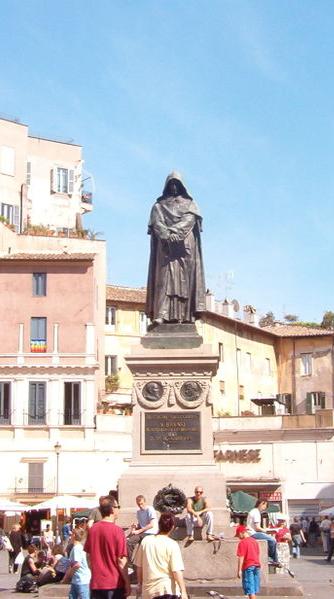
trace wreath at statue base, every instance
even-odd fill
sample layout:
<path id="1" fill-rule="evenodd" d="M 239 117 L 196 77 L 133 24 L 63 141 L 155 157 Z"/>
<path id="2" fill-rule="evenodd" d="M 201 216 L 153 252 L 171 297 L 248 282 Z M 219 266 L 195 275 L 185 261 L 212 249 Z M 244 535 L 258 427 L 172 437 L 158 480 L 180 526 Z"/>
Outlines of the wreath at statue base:
<path id="1" fill-rule="evenodd" d="M 186 506 L 187 499 L 183 491 L 169 484 L 169 485 L 159 490 L 154 498 L 153 503 L 154 508 L 161 513 L 168 512 L 175 514 L 181 514 Z"/>

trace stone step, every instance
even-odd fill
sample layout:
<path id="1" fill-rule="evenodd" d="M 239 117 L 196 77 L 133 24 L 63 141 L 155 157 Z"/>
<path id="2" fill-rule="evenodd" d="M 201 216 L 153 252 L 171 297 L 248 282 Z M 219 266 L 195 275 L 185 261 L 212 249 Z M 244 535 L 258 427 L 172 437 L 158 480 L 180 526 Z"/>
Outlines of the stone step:
<path id="1" fill-rule="evenodd" d="M 260 593 L 257 597 L 258 599 L 265 598 L 276 599 L 284 597 L 301 597 L 304 595 L 303 590 L 299 582 L 286 575 L 269 575 L 268 583 L 262 584 Z M 238 599 L 245 596 L 240 593 L 241 589 L 241 581 L 235 582 L 218 580 L 213 584 L 207 580 L 200 583 L 186 583 L 189 599 L 208 599 L 210 590 L 214 590 L 226 598 L 233 597 L 233 599 Z M 39 599 L 60 599 L 69 596 L 69 585 L 63 584 L 51 584 L 40 587 L 38 594 Z M 136 597 L 136 587 L 133 585 L 131 597 Z"/>

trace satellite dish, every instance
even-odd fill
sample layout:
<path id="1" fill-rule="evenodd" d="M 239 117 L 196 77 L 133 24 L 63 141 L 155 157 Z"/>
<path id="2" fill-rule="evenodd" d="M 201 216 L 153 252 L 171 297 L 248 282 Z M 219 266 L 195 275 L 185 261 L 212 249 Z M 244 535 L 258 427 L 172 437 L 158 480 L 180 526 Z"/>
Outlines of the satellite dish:
<path id="1" fill-rule="evenodd" d="M 234 312 L 238 312 L 240 311 L 240 307 L 239 302 L 235 299 L 233 299 L 231 303 L 232 303 L 234 311 Z"/>

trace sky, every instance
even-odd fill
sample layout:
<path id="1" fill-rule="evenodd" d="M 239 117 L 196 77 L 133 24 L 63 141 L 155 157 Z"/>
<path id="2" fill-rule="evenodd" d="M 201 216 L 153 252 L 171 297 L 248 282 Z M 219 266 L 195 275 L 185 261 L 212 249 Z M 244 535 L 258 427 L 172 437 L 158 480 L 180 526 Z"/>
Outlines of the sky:
<path id="1" fill-rule="evenodd" d="M 94 212 L 85 219 L 85 226 L 104 235 L 108 246 L 108 283 L 141 287 L 146 284 L 149 250 L 147 224 L 151 207 L 162 191 L 167 174 L 173 170 L 181 171 L 188 189 L 200 207 L 203 218 L 203 248 L 207 287 L 214 292 L 217 299 L 236 298 L 241 305 L 253 304 L 261 314 L 271 310 L 280 319 L 287 313 L 297 314 L 301 320 L 320 321 L 325 310 L 334 310 L 333 254 L 334 136 L 334 38 L 333 34 L 334 2 L 330 0 L 60 0 L 0 0 L 0 113 L 20 118 L 32 134 L 70 139 L 83 146 L 84 166 L 94 179 Z"/>

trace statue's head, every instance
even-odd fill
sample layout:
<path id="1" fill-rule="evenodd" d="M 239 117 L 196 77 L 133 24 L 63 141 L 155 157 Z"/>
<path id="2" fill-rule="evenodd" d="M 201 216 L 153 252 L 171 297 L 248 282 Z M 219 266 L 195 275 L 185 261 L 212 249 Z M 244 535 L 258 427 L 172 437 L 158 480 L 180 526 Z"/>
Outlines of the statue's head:
<path id="1" fill-rule="evenodd" d="M 163 196 L 171 196 L 175 197 L 179 195 L 185 197 L 189 197 L 185 186 L 179 173 L 175 171 L 171 172 L 166 179 L 166 180 L 163 192 Z"/>

